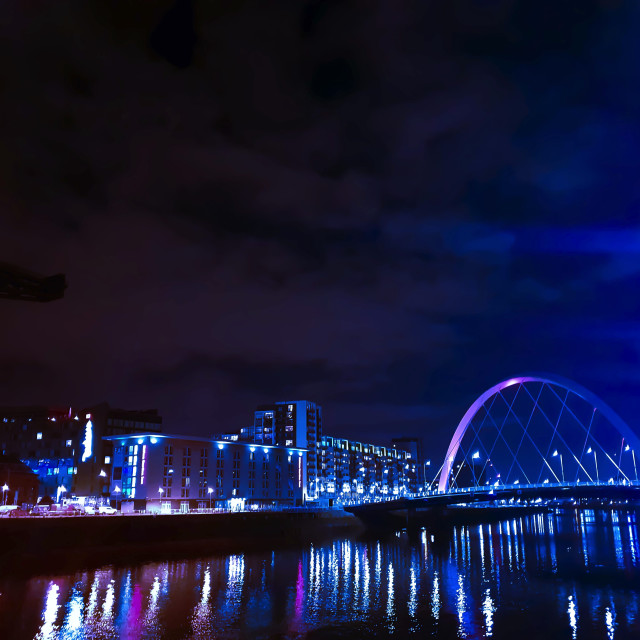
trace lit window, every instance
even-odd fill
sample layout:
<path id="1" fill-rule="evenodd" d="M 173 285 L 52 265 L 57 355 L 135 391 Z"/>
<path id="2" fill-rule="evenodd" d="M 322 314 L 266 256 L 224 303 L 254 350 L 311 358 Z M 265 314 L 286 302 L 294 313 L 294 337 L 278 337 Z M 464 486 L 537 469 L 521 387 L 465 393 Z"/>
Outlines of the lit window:
<path id="1" fill-rule="evenodd" d="M 72 445 L 72 440 L 66 440 L 66 447 L 71 447 Z"/>
<path id="2" fill-rule="evenodd" d="M 111 457 L 109 456 L 105 456 L 104 461 L 105 464 L 110 464 L 111 462 Z"/>
<path id="3" fill-rule="evenodd" d="M 36 437 L 38 441 L 39 440 L 42 440 L 42 432 L 38 432 Z"/>

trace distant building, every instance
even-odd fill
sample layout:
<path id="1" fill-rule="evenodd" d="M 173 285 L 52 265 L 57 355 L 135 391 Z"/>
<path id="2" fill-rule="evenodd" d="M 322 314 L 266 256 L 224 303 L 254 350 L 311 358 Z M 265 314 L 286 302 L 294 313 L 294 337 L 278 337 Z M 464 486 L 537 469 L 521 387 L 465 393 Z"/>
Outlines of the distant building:
<path id="1" fill-rule="evenodd" d="M 17 458 L 12 456 L 0 455 L 0 504 L 7 505 L 36 504 L 38 496 L 38 478 L 36 474 Z"/>
<path id="2" fill-rule="evenodd" d="M 47 495 L 55 498 L 77 496 L 108 497 L 112 455 L 111 442 L 103 440 L 103 436 L 130 433 L 140 431 L 161 430 L 162 420 L 155 410 L 134 411 L 113 409 L 105 403 L 86 408 L 57 408 L 38 406 L 0 408 L 0 453 L 16 456 L 38 475 L 40 496 Z"/>
<path id="3" fill-rule="evenodd" d="M 417 482 L 420 487 L 424 487 L 427 480 L 426 468 L 431 463 L 425 460 L 423 452 L 423 443 L 422 438 L 414 437 L 396 437 L 391 440 L 392 446 L 398 449 L 404 450 L 410 453 L 412 461 L 416 464 L 416 468 Z"/>
<path id="4" fill-rule="evenodd" d="M 317 496 L 318 461 L 317 444 L 322 437 L 322 407 L 316 403 L 304 400 L 288 400 L 258 406 L 254 414 L 254 423 L 249 427 L 243 428 L 238 432 L 219 434 L 217 438 L 229 441 L 249 442 L 261 445 L 304 448 L 307 461 L 307 486 L 306 493 L 307 499 L 314 500 Z"/>
<path id="5" fill-rule="evenodd" d="M 319 461 L 318 498 L 349 502 L 406 496 L 416 493 L 418 487 L 416 465 L 410 454 L 406 451 L 325 436 L 319 441 L 318 452 Z"/>
<path id="6" fill-rule="evenodd" d="M 254 505 L 300 505 L 304 504 L 307 479 L 305 451 L 301 448 L 254 444 L 227 440 L 216 440 L 192 436 L 146 433 L 124 436 L 108 436 L 104 439 L 113 447 L 113 461 L 110 480 L 110 495 L 113 502 L 121 504 L 124 510 L 140 510 L 166 512 L 174 510 L 188 511 L 213 507 L 233 508 Z"/>

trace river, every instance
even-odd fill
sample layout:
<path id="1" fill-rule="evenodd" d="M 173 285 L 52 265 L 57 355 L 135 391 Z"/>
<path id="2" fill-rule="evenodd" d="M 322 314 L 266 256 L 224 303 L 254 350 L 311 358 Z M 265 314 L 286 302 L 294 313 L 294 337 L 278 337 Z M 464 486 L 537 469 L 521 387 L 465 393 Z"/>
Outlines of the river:
<path id="1" fill-rule="evenodd" d="M 457 638 L 564 639 L 571 640 L 640 638 L 640 551 L 637 515 L 632 512 L 584 510 L 532 515 L 490 524 L 457 527 L 435 533 L 427 530 L 401 531 L 382 536 L 340 537 L 330 541 L 286 548 L 123 566 L 116 565 L 58 575 L 23 578 L 0 577 L 0 636 L 1 640 L 112 638 L 132 639 L 243 638 Z"/>

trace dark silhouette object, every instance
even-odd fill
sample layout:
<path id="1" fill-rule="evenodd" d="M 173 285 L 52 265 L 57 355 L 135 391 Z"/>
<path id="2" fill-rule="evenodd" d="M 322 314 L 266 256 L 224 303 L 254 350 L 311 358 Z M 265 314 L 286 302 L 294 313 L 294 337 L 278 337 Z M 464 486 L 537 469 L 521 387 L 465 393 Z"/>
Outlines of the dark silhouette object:
<path id="1" fill-rule="evenodd" d="M 62 298 L 67 286 L 65 274 L 58 274 L 48 277 L 38 275 L 21 268 L 5 263 L 0 263 L 0 299 L 8 299 L 39 302 L 48 302 Z"/>
<path id="2" fill-rule="evenodd" d="M 7 486 L 8 488 L 0 494 L 0 504 L 15 505 L 19 505 L 25 503 L 30 504 L 34 504 L 38 495 L 39 480 L 37 475 L 33 473 L 29 467 L 20 461 L 17 457 L 6 455 L 0 455 L 0 486 Z"/>
<path id="3" fill-rule="evenodd" d="M 163 16 L 151 34 L 150 39 L 150 45 L 158 54 L 177 67 L 186 68 L 192 63 L 193 53 L 197 38 L 194 26 L 194 12 L 191 0 L 176 0 Z"/>

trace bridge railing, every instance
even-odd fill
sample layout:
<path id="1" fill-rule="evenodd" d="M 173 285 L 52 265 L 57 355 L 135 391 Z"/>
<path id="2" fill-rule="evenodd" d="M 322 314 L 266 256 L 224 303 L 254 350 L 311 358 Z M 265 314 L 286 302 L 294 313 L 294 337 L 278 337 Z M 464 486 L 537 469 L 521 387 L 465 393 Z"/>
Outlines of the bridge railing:
<path id="1" fill-rule="evenodd" d="M 624 480 L 616 481 L 606 480 L 608 481 L 584 482 L 561 482 L 557 483 L 547 482 L 528 484 L 517 483 L 505 484 L 482 485 L 467 487 L 458 487 L 450 488 L 448 492 L 444 493 L 440 493 L 437 489 L 432 489 L 426 490 L 415 495 L 415 498 L 439 495 L 456 494 L 468 494 L 483 493 L 490 494 L 495 491 L 543 488 L 569 488 L 589 486 L 640 486 L 640 481 L 630 481 Z"/>

